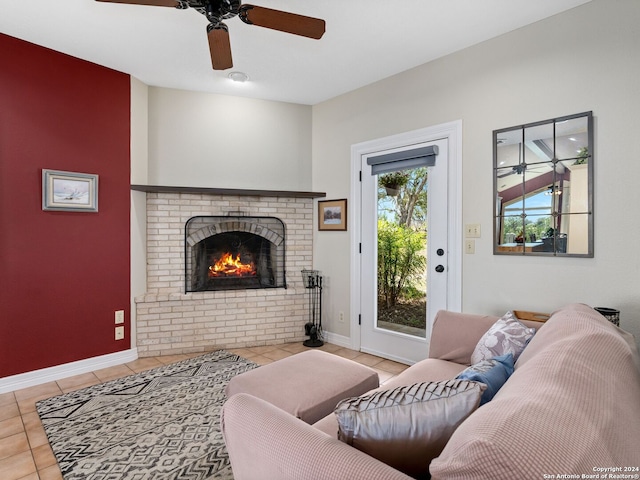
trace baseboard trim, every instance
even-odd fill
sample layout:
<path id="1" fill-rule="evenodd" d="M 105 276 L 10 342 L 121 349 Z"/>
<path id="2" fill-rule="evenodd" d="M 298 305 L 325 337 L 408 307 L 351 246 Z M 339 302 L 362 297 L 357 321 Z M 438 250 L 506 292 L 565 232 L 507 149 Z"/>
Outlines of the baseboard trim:
<path id="1" fill-rule="evenodd" d="M 325 330 L 323 334 L 324 339 L 329 343 L 346 348 L 352 349 L 350 336 L 348 337 L 330 332 Z"/>
<path id="2" fill-rule="evenodd" d="M 113 353 L 42 369 L 6 377 L 0 379 L 0 394 L 9 392 L 53 381 L 118 365 L 136 360 L 138 356 L 137 348 L 127 350 Z"/>
<path id="3" fill-rule="evenodd" d="M 410 359 L 398 356 L 393 355 L 389 355 L 388 353 L 375 350 L 376 349 L 361 348 L 362 352 L 366 353 L 391 360 L 400 363 L 407 365 L 412 365 L 416 363 L 416 362 Z"/>

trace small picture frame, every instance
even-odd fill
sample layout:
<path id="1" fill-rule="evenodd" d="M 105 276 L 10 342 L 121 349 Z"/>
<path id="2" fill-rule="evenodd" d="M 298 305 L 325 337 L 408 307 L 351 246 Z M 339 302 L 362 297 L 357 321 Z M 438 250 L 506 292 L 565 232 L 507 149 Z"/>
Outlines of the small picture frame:
<path id="1" fill-rule="evenodd" d="M 42 209 L 46 211 L 65 211 L 88 212 L 98 212 L 98 175 L 54 170 L 42 169 Z"/>
<path id="2" fill-rule="evenodd" d="M 318 229 L 321 231 L 347 231 L 347 199 L 336 200 L 318 201 Z"/>

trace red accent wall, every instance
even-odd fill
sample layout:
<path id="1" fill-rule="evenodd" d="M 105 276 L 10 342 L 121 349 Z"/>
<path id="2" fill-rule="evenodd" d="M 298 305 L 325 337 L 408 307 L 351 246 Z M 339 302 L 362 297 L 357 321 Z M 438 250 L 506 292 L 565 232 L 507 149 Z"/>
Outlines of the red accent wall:
<path id="1" fill-rule="evenodd" d="M 8 376 L 128 349 L 130 344 L 130 79 L 128 75 L 0 34 L 0 377 Z M 42 168 L 95 174 L 99 175 L 99 213 L 51 212 L 42 210 Z M 125 310 L 125 340 L 114 341 L 114 310 Z"/>

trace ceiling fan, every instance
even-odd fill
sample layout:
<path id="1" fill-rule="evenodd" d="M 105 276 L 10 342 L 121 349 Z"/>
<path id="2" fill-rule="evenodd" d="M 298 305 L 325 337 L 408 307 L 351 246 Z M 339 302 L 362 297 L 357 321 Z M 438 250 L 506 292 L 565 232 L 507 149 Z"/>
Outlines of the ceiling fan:
<path id="1" fill-rule="evenodd" d="M 521 175 L 528 171 L 532 175 L 528 178 L 532 178 L 549 172 L 554 172 L 559 175 L 565 174 L 566 168 L 559 160 L 555 159 L 550 163 L 553 165 L 538 163 L 527 164 L 525 163 L 520 163 L 514 166 L 508 167 L 499 167 L 498 170 L 497 178 L 503 178 L 514 174 Z"/>
<path id="2" fill-rule="evenodd" d="M 497 175 L 498 178 L 502 178 L 515 174 L 522 175 L 527 169 L 527 165 L 523 163 L 514 166 L 509 170 L 502 168 L 503 171 Z"/>
<path id="3" fill-rule="evenodd" d="M 212 64 L 214 70 L 225 70 L 233 66 L 228 27 L 223 21 L 237 16 L 245 23 L 314 39 L 320 39 L 325 31 L 325 20 L 247 4 L 241 4 L 241 0 L 95 0 L 101 2 L 170 7 L 181 9 L 193 8 L 207 17 L 210 23 L 207 27 L 207 33 Z"/>

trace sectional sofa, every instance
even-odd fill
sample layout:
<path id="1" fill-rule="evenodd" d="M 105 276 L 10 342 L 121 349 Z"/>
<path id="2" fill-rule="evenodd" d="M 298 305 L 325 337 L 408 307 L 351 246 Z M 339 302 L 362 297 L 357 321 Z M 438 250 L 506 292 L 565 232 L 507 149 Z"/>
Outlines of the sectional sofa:
<path id="1" fill-rule="evenodd" d="M 242 393 L 230 397 L 223 408 L 222 425 L 235 479 L 288 480 L 388 480 L 417 478 L 462 479 L 638 478 L 640 463 L 640 359 L 633 336 L 616 327 L 587 305 L 573 304 L 554 312 L 545 324 L 533 323 L 524 326 L 538 329 L 518 354 L 513 371 L 491 400 L 479 406 L 485 387 L 481 382 L 455 379 L 476 360 L 489 331 L 500 320 L 496 317 L 446 312 L 439 312 L 434 322 L 429 358 L 412 366 L 374 391 L 342 402 L 322 419 L 311 425 L 255 396 Z M 428 458 L 422 470 L 407 468 L 412 461 L 402 456 L 415 449 L 445 416 L 451 416 L 459 406 L 450 407 L 450 400 L 463 395 L 470 395 L 463 412 L 436 446 L 435 459 Z M 367 443 L 386 433 L 394 439 L 380 448 L 368 448 Z M 504 338 L 494 336 L 487 347 L 502 343 Z M 416 399 L 429 390 L 430 398 Z M 388 458 L 389 451 L 403 458 Z M 441 405 L 430 411 L 430 405 Z"/>

